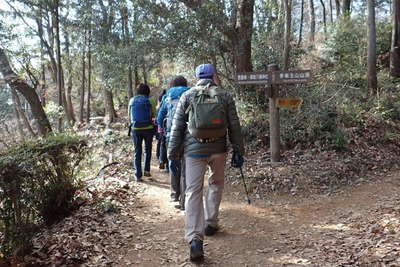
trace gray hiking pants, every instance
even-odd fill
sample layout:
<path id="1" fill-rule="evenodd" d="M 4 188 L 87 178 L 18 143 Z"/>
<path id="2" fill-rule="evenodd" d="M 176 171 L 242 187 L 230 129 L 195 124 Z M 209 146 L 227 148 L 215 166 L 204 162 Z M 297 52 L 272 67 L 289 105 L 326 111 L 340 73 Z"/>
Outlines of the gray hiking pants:
<path id="1" fill-rule="evenodd" d="M 214 154 L 205 158 L 193 158 L 189 156 L 185 156 L 186 164 L 186 170 L 185 219 L 185 239 L 188 243 L 195 237 L 203 240 L 205 226 L 210 225 L 214 227 L 218 226 L 218 221 L 219 207 L 221 202 L 224 185 L 224 175 L 227 153 L 222 153 L 220 154 Z M 208 185 L 203 205 L 203 198 L 204 176 L 208 166 L 209 166 L 211 174 L 208 181 Z"/>

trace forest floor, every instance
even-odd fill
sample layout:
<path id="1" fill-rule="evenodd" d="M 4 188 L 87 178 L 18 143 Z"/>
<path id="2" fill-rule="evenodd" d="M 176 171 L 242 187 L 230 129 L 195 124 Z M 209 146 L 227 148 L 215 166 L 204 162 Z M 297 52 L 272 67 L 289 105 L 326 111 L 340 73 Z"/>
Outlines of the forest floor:
<path id="1" fill-rule="evenodd" d="M 328 194 L 314 194 L 303 197 L 299 195 L 283 195 L 272 194 L 262 199 L 258 199 L 251 193 L 252 205 L 247 204 L 245 192 L 241 183 L 226 183 L 224 198 L 221 206 L 220 219 L 221 231 L 214 236 L 205 238 L 205 261 L 200 266 L 400 266 L 400 172 L 394 171 L 374 177 L 369 181 Z M 92 198 L 81 203 L 81 207 L 70 217 L 37 235 L 34 240 L 34 250 L 24 259 L 31 266 L 192 266 L 188 259 L 188 246 L 183 239 L 184 214 L 173 206 L 177 203 L 169 202 L 168 174 L 153 164 L 151 171 L 153 176 L 140 183 L 133 182 L 127 183 L 127 176 L 113 177 L 101 177 L 89 190 Z M 238 175 L 235 170 L 229 169 L 229 175 Z"/>

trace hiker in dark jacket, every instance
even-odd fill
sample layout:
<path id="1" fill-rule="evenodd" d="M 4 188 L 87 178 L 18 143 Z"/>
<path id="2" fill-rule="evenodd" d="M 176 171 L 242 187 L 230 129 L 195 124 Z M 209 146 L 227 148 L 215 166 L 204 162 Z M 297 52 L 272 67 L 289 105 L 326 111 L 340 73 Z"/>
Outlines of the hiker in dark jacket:
<path id="1" fill-rule="evenodd" d="M 172 87 L 168 89 L 166 94 L 162 101 L 157 117 L 157 121 L 159 125 L 162 123 L 166 125 L 166 139 L 168 144 L 170 137 L 171 130 L 173 117 L 176 110 L 177 105 L 182 94 L 188 90 L 187 81 L 184 77 L 179 75 L 173 78 L 170 85 Z M 175 202 L 180 201 L 180 205 L 176 206 L 182 210 L 184 209 L 184 197 L 181 195 L 184 194 L 185 189 L 184 182 L 184 175 L 181 175 L 182 171 L 182 167 L 184 168 L 183 156 L 176 160 L 174 159 L 169 161 L 169 170 L 171 186 L 171 201 Z M 166 120 L 166 123 L 163 122 Z"/>
<path id="2" fill-rule="evenodd" d="M 195 86 L 181 96 L 174 117 L 168 148 L 168 158 L 171 160 L 176 160 L 180 158 L 182 149 L 184 150 L 184 154 L 186 165 L 186 185 L 185 218 L 185 239 L 190 245 L 190 260 L 195 261 L 203 260 L 203 238 L 204 234 L 208 236 L 214 235 L 219 230 L 218 219 L 219 207 L 221 202 L 224 185 L 224 173 L 228 147 L 227 146 L 227 136 L 232 145 L 235 149 L 236 156 L 234 157 L 238 166 L 242 166 L 243 162 L 244 149 L 241 129 L 236 110 L 235 103 L 231 95 L 222 89 L 217 87 L 215 83 L 215 70 L 212 64 L 201 64 L 196 69 L 196 76 L 199 80 Z M 227 125 L 224 136 L 217 138 L 201 139 L 190 134 L 190 109 L 193 108 L 194 100 L 198 95 L 200 90 L 215 90 L 220 100 L 223 104 L 225 118 Z M 203 204 L 203 194 L 204 176 L 208 166 L 210 169 L 210 176 L 208 180 L 208 188 L 205 196 L 204 207 Z"/>
<path id="3" fill-rule="evenodd" d="M 152 143 L 154 132 L 155 131 L 153 121 L 156 111 L 156 104 L 155 99 L 149 98 L 150 90 L 149 86 L 145 84 L 140 84 L 136 90 L 136 95 L 130 99 L 128 111 L 128 115 L 130 122 L 130 126 L 132 130 L 132 139 L 134 146 L 133 166 L 135 171 L 135 180 L 139 183 L 142 179 L 142 175 L 147 176 L 151 176 L 150 170 L 150 166 L 152 147 Z M 141 161 L 142 157 L 142 144 L 144 140 L 145 148 L 144 173 L 142 171 L 142 165 Z"/>

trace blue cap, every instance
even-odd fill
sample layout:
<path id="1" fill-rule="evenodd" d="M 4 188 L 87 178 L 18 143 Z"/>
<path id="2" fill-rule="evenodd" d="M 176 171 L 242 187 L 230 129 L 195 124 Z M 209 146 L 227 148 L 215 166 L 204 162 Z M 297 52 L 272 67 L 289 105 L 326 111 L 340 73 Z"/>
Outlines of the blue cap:
<path id="1" fill-rule="evenodd" d="M 215 73 L 215 69 L 213 65 L 211 64 L 202 64 L 196 67 L 195 73 L 196 77 L 200 79 L 205 78 L 212 78 Z"/>

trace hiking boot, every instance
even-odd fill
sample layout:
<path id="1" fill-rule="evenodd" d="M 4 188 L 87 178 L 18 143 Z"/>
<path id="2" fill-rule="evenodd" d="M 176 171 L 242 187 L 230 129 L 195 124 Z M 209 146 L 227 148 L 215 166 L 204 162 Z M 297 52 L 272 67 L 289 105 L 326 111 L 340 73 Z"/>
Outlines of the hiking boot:
<path id="1" fill-rule="evenodd" d="M 190 243 L 190 261 L 195 262 L 199 262 L 203 260 L 204 258 L 203 245 L 203 241 L 198 239 L 199 238 L 194 238 Z"/>
<path id="2" fill-rule="evenodd" d="M 165 169 L 165 163 L 160 163 L 159 165 L 159 169 Z"/>
<path id="3" fill-rule="evenodd" d="M 143 175 L 147 177 L 151 177 L 151 175 L 150 171 L 144 171 Z"/>
<path id="4" fill-rule="evenodd" d="M 142 181 L 141 177 L 137 177 L 135 174 L 132 180 L 133 180 L 137 182 L 142 182 Z"/>
<path id="5" fill-rule="evenodd" d="M 204 234 L 207 236 L 213 236 L 219 229 L 218 227 L 214 227 L 210 225 L 207 225 L 204 230 Z"/>
<path id="6" fill-rule="evenodd" d="M 186 209 L 180 204 L 176 204 L 178 205 L 174 205 L 175 208 L 180 210 L 183 211 Z"/>
<path id="7" fill-rule="evenodd" d="M 172 196 L 171 195 L 170 202 L 178 202 L 179 200 L 180 199 Z"/>

